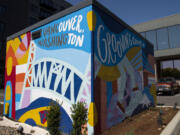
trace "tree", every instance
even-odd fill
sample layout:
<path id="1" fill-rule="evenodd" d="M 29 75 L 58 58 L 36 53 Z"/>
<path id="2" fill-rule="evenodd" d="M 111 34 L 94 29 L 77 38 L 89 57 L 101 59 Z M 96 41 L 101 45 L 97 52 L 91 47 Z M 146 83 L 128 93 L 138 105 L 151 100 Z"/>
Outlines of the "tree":
<path id="1" fill-rule="evenodd" d="M 60 106 L 57 101 L 52 101 L 50 104 L 50 109 L 48 110 L 47 119 L 47 128 L 49 131 L 51 135 L 61 135 L 61 133 L 59 129 L 61 116 L 60 110 Z"/>
<path id="2" fill-rule="evenodd" d="M 77 104 L 73 104 L 71 108 L 71 112 L 72 112 L 71 116 L 73 121 L 73 128 L 72 135 L 83 135 L 81 132 L 81 127 L 87 123 L 87 119 L 88 111 L 86 107 L 86 103 L 84 102 L 78 102 Z"/>

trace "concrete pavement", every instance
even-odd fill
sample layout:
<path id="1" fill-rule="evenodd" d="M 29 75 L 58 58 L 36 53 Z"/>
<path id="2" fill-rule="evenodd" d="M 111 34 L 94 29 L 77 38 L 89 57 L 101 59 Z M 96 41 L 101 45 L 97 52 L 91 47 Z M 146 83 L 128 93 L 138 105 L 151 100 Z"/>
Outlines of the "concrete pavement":
<path id="1" fill-rule="evenodd" d="M 177 94 L 173 96 L 169 96 L 165 95 L 157 96 L 157 101 L 159 105 L 170 106 L 174 106 L 174 103 L 177 102 L 179 107 L 180 105 L 180 93 Z"/>

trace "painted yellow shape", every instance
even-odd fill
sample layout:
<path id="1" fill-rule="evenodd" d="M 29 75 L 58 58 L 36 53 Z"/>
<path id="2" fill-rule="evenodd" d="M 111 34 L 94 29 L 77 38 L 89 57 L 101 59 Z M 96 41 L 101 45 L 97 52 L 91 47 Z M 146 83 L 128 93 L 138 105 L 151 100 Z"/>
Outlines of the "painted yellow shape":
<path id="1" fill-rule="evenodd" d="M 90 31 L 94 31 L 96 26 L 96 15 L 93 11 L 89 11 L 87 14 L 87 18 L 88 26 Z"/>
<path id="2" fill-rule="evenodd" d="M 9 85 L 6 87 L 6 96 L 5 94 L 6 98 L 5 96 L 6 101 L 9 101 L 11 98 L 11 89 Z"/>
<path id="3" fill-rule="evenodd" d="M 47 123 L 46 121 L 43 125 L 41 122 L 40 116 L 39 113 L 40 111 L 49 110 L 50 109 L 49 105 L 48 107 L 42 107 L 35 109 L 33 109 L 27 112 L 20 117 L 18 121 L 25 123 L 25 122 L 27 119 L 31 119 L 34 120 L 35 123 L 40 126 L 47 127 Z"/>
<path id="4" fill-rule="evenodd" d="M 156 91 L 156 85 L 154 84 L 152 84 L 150 90 L 150 92 L 154 99 L 154 103 L 157 104 L 157 100 Z"/>
<path id="5" fill-rule="evenodd" d="M 5 114 L 7 115 L 9 112 L 9 103 L 5 103 Z"/>
<path id="6" fill-rule="evenodd" d="M 88 115 L 88 121 L 89 125 L 93 126 L 92 127 L 96 125 L 97 121 L 97 112 L 95 104 L 92 102 L 90 104 Z"/>
<path id="7" fill-rule="evenodd" d="M 131 61 L 137 54 L 141 49 L 140 47 L 134 47 L 132 48 L 128 51 L 126 55 L 129 61 Z"/>
<path id="8" fill-rule="evenodd" d="M 6 48 L 6 55 L 8 51 L 10 46 L 13 44 L 13 40 L 9 40 L 7 43 Z"/>
<path id="9" fill-rule="evenodd" d="M 29 49 L 28 49 L 22 58 L 19 58 L 17 59 L 18 65 L 25 64 L 27 63 L 29 54 Z"/>
<path id="10" fill-rule="evenodd" d="M 21 37 L 22 40 L 26 35 L 27 34 L 23 34 L 19 37 Z"/>
<path id="11" fill-rule="evenodd" d="M 109 81 L 110 81 L 118 80 L 116 79 L 120 77 L 120 71 L 119 71 L 117 66 L 113 66 L 109 67 L 111 66 L 106 66 L 102 65 L 99 71 L 98 75 L 102 80 Z"/>
<path id="12" fill-rule="evenodd" d="M 7 75 L 10 76 L 12 72 L 13 65 L 13 61 L 12 57 L 9 57 L 7 61 L 7 66 L 6 64 L 7 68 Z"/>
<path id="13" fill-rule="evenodd" d="M 21 45 L 21 40 L 20 42 L 19 38 L 15 38 L 13 41 L 13 43 L 11 47 L 13 48 L 14 52 L 16 52 L 19 47 L 20 43 Z"/>

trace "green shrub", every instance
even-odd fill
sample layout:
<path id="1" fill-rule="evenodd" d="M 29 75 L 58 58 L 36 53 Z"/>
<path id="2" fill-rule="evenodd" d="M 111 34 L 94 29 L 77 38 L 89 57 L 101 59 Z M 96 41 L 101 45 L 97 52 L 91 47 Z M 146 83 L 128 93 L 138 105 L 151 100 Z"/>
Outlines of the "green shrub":
<path id="1" fill-rule="evenodd" d="M 60 118 L 61 120 L 60 115 L 61 117 L 60 111 L 60 107 L 57 101 L 52 101 L 50 104 L 50 109 L 48 110 L 47 119 L 47 128 L 49 131 L 51 135 L 61 135 L 61 133 L 59 129 L 60 123 Z"/>
<path id="2" fill-rule="evenodd" d="M 72 112 L 71 116 L 73 121 L 73 126 L 72 135 L 82 135 L 81 132 L 81 126 L 82 126 L 87 123 L 87 119 L 88 111 L 86 107 L 86 103 L 84 102 L 78 102 L 77 104 L 73 104 L 71 108 L 71 112 Z"/>

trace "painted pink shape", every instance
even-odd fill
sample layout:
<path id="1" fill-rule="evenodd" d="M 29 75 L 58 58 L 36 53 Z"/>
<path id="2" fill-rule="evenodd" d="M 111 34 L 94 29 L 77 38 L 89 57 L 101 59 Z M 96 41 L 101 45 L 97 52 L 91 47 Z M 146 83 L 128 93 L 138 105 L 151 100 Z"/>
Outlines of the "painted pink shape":
<path id="1" fill-rule="evenodd" d="M 83 89 L 83 95 L 87 96 L 86 91 L 87 90 Z"/>
<path id="2" fill-rule="evenodd" d="M 23 51 L 22 51 L 18 48 L 18 50 L 16 52 L 16 58 L 20 58 L 24 56 L 23 55 L 26 53 Z"/>
<path id="3" fill-rule="evenodd" d="M 31 90 L 25 90 L 22 102 L 21 108 L 23 108 L 27 107 L 30 103 L 30 98 Z"/>
<path id="4" fill-rule="evenodd" d="M 24 44 L 27 50 L 28 45 L 28 42 L 26 34 L 23 39 L 22 40 L 22 41 Z"/>

